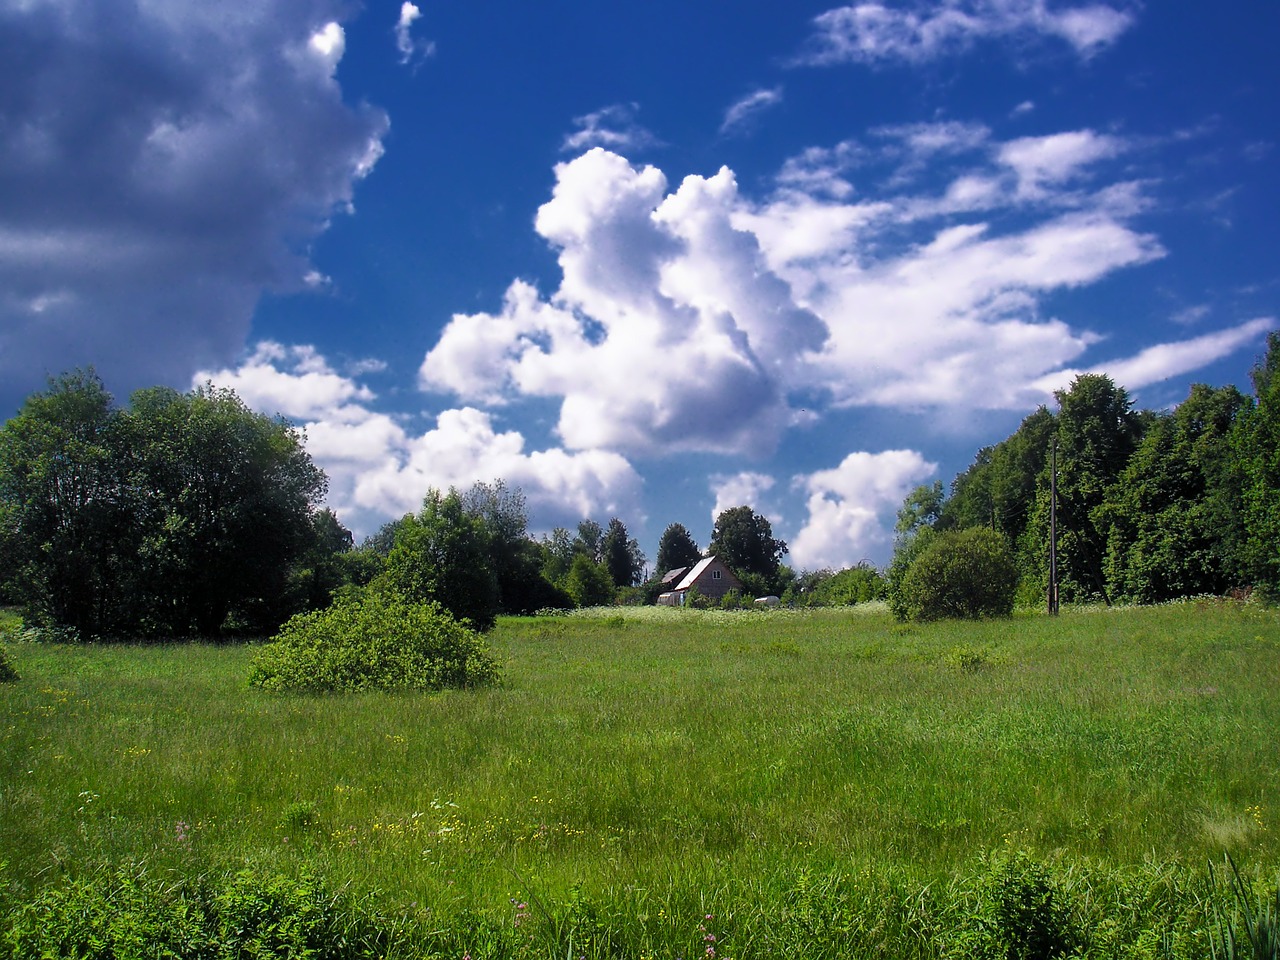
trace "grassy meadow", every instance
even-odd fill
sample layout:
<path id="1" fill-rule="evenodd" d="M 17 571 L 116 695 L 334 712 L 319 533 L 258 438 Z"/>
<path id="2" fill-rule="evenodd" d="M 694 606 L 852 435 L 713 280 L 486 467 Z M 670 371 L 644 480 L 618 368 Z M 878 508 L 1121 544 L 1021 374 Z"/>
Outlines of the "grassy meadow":
<path id="1" fill-rule="evenodd" d="M 45 889 L 109 868 L 160 879 L 254 872 L 317 877 L 403 931 L 403 955 L 683 957 L 984 956 L 966 919 L 989 902 L 1034 901 L 1038 884 L 1052 893 L 1080 956 L 1201 956 L 1218 902 L 1207 865 L 1230 855 L 1259 893 L 1274 889 L 1280 860 L 1280 613 L 1255 605 L 1204 601 L 1141 609 L 1086 609 L 988 622 L 899 626 L 877 605 L 837 610 L 720 613 L 641 608 L 500 621 L 488 642 L 504 664 L 501 688 L 422 695 L 303 696 L 271 694 L 246 686 L 253 645 L 4 645 L 21 681 L 0 685 L 0 906 L 26 903 Z"/>

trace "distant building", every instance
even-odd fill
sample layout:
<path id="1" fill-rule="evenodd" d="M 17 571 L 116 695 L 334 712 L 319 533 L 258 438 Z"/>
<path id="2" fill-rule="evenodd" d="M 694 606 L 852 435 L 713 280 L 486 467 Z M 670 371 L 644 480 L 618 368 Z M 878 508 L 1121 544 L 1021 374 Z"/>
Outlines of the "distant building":
<path id="1" fill-rule="evenodd" d="M 662 579 L 662 585 L 666 590 L 660 594 L 657 601 L 658 605 L 681 606 L 685 603 L 689 590 L 696 587 L 698 594 L 717 602 L 732 590 L 742 591 L 743 584 L 724 563 L 714 556 L 704 558 L 692 567 L 680 568 L 667 572 Z"/>

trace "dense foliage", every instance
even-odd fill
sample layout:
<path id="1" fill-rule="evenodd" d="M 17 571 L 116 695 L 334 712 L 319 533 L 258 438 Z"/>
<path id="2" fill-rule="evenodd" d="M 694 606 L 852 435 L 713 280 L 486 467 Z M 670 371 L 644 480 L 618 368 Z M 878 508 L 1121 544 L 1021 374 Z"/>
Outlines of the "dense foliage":
<path id="1" fill-rule="evenodd" d="M 772 589 L 778 576 L 781 558 L 787 551 L 787 544 L 773 537 L 770 521 L 747 506 L 738 506 L 723 511 L 716 516 L 709 551 L 727 565 L 747 586 L 747 592 L 760 592 L 747 580 L 752 574 L 762 579 L 765 589 Z"/>
<path id="2" fill-rule="evenodd" d="M 856 566 L 836 571 L 824 570 L 801 578 L 801 589 L 793 588 L 786 591 L 783 598 L 786 602 L 806 606 L 839 607 L 885 599 L 887 592 L 887 580 L 871 563 L 863 563 Z"/>
<path id="3" fill-rule="evenodd" d="M 432 489 L 425 499 L 422 511 L 417 515 L 404 518 L 397 530 L 394 543 L 381 574 L 371 585 L 375 591 L 417 602 L 434 602 L 481 631 L 493 627 L 499 607 L 499 585 L 489 552 L 492 539 L 482 518 L 465 510 L 460 494 L 455 489 L 445 493 Z"/>
<path id="4" fill-rule="evenodd" d="M 702 556 L 701 551 L 690 532 L 683 524 L 673 523 L 666 528 L 660 538 L 655 563 L 654 576 L 660 578 L 669 571 L 694 565 Z"/>
<path id="5" fill-rule="evenodd" d="M 976 527 L 961 531 L 947 531 L 931 536 L 905 571 L 891 601 L 893 612 L 901 619 L 927 621 L 949 618 L 977 618 L 991 616 L 1006 616 L 1012 612 L 1018 583 L 1018 573 L 1010 548 L 1000 535 L 985 528 Z"/>
<path id="6" fill-rule="evenodd" d="M 362 689 L 403 690 L 433 690 L 484 685 L 497 680 L 497 667 L 479 635 L 432 602 L 418 603 L 372 592 L 357 597 L 339 598 L 329 609 L 294 616 L 254 659 L 249 683 L 266 689 L 311 692 L 346 691 Z"/>
<path id="7" fill-rule="evenodd" d="M 3 646 L 0 646 L 0 683 L 7 682 L 16 681 L 19 677 L 16 671 L 9 662 Z"/>
<path id="8" fill-rule="evenodd" d="M 947 496 L 940 483 L 919 487 L 908 496 L 899 515 L 899 543 L 889 579 L 897 585 L 931 533 L 982 527 L 998 533 L 1013 551 L 1024 601 L 1044 596 L 1047 589 L 1051 501 L 1051 464 L 1057 456 L 1057 550 L 1059 595 L 1063 601 L 1150 602 L 1250 588 L 1280 594 L 1280 385 L 1280 334 L 1272 333 L 1266 355 L 1252 371 L 1252 397 L 1232 387 L 1193 386 L 1184 402 L 1171 411 L 1135 411 L 1127 392 L 1102 374 L 1083 374 L 1057 395 L 1058 411 L 1039 408 L 1008 439 L 978 452 L 972 465 L 955 479 Z"/>
<path id="9" fill-rule="evenodd" d="M 290 613 L 291 574 L 315 541 L 314 512 L 326 489 L 325 477 L 302 448 L 300 435 L 286 423 L 251 412 L 232 392 L 205 386 L 185 395 L 163 387 L 136 392 L 128 408 L 117 407 L 96 374 L 82 371 L 63 376 L 27 399 L 19 413 L 0 428 L 0 545 L 7 596 L 25 606 L 33 622 L 71 627 L 85 638 L 106 635 L 214 635 L 230 621 L 248 629 L 273 629 Z"/>
<path id="10" fill-rule="evenodd" d="M 349 960 L 384 955 L 388 934 L 362 907 L 328 891 L 312 877 L 265 876 L 248 870 L 212 880 L 197 876 L 178 879 L 149 877 L 141 868 L 105 870 L 43 890 L 34 900 L 9 915 L 0 936 L 0 955 L 10 960 L 44 960 L 55 957 L 73 957 L 85 960 L 128 960 L 145 957 L 165 957 L 174 960 L 238 960 L 245 957 L 306 957 L 315 960 Z"/>

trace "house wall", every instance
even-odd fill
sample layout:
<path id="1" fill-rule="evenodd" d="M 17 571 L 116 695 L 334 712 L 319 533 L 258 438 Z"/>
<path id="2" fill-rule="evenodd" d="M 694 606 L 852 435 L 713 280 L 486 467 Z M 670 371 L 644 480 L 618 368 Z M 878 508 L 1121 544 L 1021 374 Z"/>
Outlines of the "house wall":
<path id="1" fill-rule="evenodd" d="M 721 563 L 717 561 L 706 569 L 693 584 L 703 596 L 718 601 L 732 590 L 742 590 L 742 585 L 738 578 Z M 716 577 L 717 571 L 721 576 Z"/>

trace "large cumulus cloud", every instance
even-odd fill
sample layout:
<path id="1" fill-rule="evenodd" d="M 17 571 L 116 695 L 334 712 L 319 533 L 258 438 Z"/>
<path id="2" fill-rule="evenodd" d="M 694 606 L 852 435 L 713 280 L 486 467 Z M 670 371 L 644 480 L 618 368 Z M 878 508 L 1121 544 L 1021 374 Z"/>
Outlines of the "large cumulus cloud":
<path id="1" fill-rule="evenodd" d="M 1132 175 L 1142 164 L 1142 140 L 1082 128 L 1002 141 L 985 125 L 950 121 L 872 129 L 860 140 L 804 150 L 783 165 L 770 187 L 754 196 L 741 190 L 731 169 L 687 177 L 673 188 L 662 172 L 598 147 L 557 166 L 553 196 L 538 212 L 534 228 L 558 254 L 560 282 L 549 292 L 517 279 L 497 312 L 455 315 L 420 366 L 419 385 L 478 407 L 502 408 L 532 397 L 559 401 L 558 434 L 567 448 L 649 459 L 693 451 L 765 463 L 788 430 L 858 406 L 923 412 L 958 423 L 980 410 L 1023 410 L 1045 401 L 1080 369 L 1106 370 L 1131 391 L 1185 373 L 1258 339 L 1274 323 L 1262 317 L 1186 340 L 1151 344 L 1132 356 L 1084 362 L 1104 348 L 1108 333 L 1048 312 L 1053 299 L 1166 256 L 1161 239 L 1141 226 L 1156 184 Z M 840 565 L 884 550 L 893 508 L 935 468 L 914 450 L 852 451 L 838 464 L 792 480 L 791 489 L 804 491 L 807 519 L 788 518 L 797 563 Z M 738 474 L 717 471 L 716 507 L 729 489 L 769 499 L 776 480 L 755 466 Z"/>
<path id="2" fill-rule="evenodd" d="M 603 448 L 654 454 L 686 450 L 732 452 L 770 450 L 790 418 L 785 389 L 804 351 L 819 349 L 825 336 L 820 320 L 793 300 L 787 285 L 768 269 L 756 239 L 729 222 L 738 204 L 737 185 L 727 169 L 710 178 L 690 177 L 669 196 L 665 176 L 654 167 L 636 168 L 619 155 L 597 148 L 558 168 L 554 197 L 537 213 L 536 228 L 558 250 L 563 279 L 555 295 L 546 301 L 527 283 L 512 284 L 500 314 L 456 315 L 422 365 L 420 379 L 424 388 L 452 392 L 469 401 L 496 402 L 522 395 L 561 398 L 558 431 L 568 448 Z"/>
<path id="3" fill-rule="evenodd" d="M 44 373 L 91 362 L 120 388 L 152 382 L 180 382 L 200 365 L 230 360 L 242 350 L 255 304 L 263 290 L 299 288 L 307 281 L 306 245 L 352 198 L 353 185 L 376 161 L 388 120 L 379 110 L 345 104 L 333 73 L 343 53 L 342 5 L 326 0 L 264 0 L 254 3 L 199 3 L 186 0 L 32 0 L 0 6 L 0 375 L 8 402 L 38 385 Z"/>

